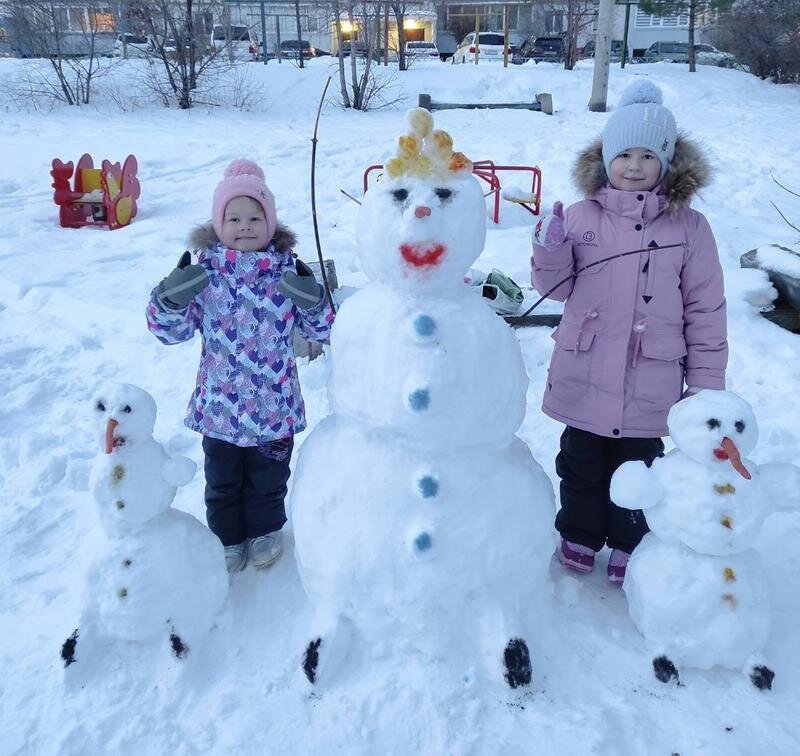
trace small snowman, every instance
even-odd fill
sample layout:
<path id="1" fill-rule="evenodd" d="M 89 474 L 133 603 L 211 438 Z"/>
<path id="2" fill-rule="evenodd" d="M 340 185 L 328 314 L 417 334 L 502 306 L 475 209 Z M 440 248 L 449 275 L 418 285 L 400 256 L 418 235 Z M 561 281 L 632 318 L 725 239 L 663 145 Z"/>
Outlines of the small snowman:
<path id="1" fill-rule="evenodd" d="M 195 473 L 196 465 L 186 457 L 170 457 L 152 435 L 157 407 L 150 394 L 133 385 L 115 384 L 102 389 L 93 399 L 93 420 L 100 451 L 91 468 L 90 483 L 107 543 L 90 570 L 88 587 L 89 602 L 77 628 L 62 646 L 61 655 L 66 667 L 81 659 L 83 649 L 90 653 L 100 638 L 144 643 L 159 639 L 168 640 L 173 654 L 182 659 L 195 640 L 209 630 L 227 596 L 228 584 L 222 547 L 218 539 L 192 515 L 170 508 L 178 486 L 186 485 Z"/>
<path id="2" fill-rule="evenodd" d="M 800 468 L 791 464 L 756 464 L 746 458 L 758 441 L 758 426 L 750 404 L 732 392 L 704 390 L 677 403 L 668 414 L 668 427 L 676 448 L 647 468 L 643 462 L 626 462 L 615 472 L 611 482 L 611 498 L 619 507 L 644 510 L 650 531 L 631 556 L 623 587 L 628 599 L 630 617 L 658 654 L 652 663 L 656 677 L 663 682 L 679 678 L 677 664 L 706 669 L 716 666 L 743 668 L 757 688 L 770 689 L 775 674 L 758 655 L 768 636 L 770 619 L 768 588 L 757 553 L 751 549 L 766 517 L 774 511 L 800 507 Z"/>
<path id="3" fill-rule="evenodd" d="M 547 476 L 515 433 L 525 416 L 527 377 L 514 332 L 464 283 L 464 274 L 482 251 L 485 238 L 485 206 L 481 187 L 472 174 L 470 160 L 456 151 L 448 133 L 434 129 L 429 112 L 418 109 L 409 112 L 410 131 L 399 139 L 397 154 L 387 161 L 385 176 L 365 195 L 357 226 L 357 249 L 370 282 L 341 306 L 331 337 L 329 395 L 333 412 L 312 432 L 299 453 L 291 502 L 298 569 L 318 616 L 302 665 L 309 682 L 320 684 L 358 654 L 373 668 L 392 657 L 424 659 L 424 667 L 468 686 L 483 678 L 515 689 L 531 684 L 532 666 L 523 614 L 538 610 L 548 589 L 547 571 L 552 551 L 553 490 Z"/>

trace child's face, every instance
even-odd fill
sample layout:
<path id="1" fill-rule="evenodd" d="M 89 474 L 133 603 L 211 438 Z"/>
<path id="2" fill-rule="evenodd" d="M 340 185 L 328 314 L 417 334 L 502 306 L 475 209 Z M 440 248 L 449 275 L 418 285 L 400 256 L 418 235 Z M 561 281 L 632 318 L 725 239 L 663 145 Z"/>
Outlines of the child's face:
<path id="1" fill-rule="evenodd" d="M 629 148 L 618 155 L 611 163 L 609 179 L 612 186 L 616 189 L 624 191 L 647 191 L 655 187 L 659 180 L 661 171 L 661 163 L 658 157 L 650 150 L 639 148 Z"/>
<path id="2" fill-rule="evenodd" d="M 226 247 L 242 251 L 254 251 L 264 248 L 270 240 L 268 236 L 268 229 L 264 213 L 261 205 L 251 198 L 244 196 L 238 196 L 229 201 L 225 209 L 220 240 Z"/>

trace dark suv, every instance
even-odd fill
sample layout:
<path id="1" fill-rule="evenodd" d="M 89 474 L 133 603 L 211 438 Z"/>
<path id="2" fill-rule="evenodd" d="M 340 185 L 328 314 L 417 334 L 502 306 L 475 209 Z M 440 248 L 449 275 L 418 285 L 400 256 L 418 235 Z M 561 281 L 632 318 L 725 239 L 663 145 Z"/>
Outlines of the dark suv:
<path id="1" fill-rule="evenodd" d="M 528 60 L 533 60 L 537 63 L 542 61 L 563 62 L 565 53 L 565 46 L 563 38 L 555 36 L 542 37 L 530 38 L 523 43 L 519 49 L 514 55 L 512 62 L 519 64 L 526 62 Z"/>

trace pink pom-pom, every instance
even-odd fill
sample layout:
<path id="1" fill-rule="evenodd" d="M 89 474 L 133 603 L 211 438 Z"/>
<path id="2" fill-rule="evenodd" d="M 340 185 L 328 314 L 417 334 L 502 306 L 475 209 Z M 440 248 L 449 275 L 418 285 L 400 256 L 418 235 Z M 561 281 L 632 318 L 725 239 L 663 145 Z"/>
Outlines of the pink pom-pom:
<path id="1" fill-rule="evenodd" d="M 254 162 L 247 159 L 241 158 L 231 162 L 225 171 L 224 178 L 231 178 L 242 175 L 253 175 L 262 181 L 266 179 L 261 168 Z"/>

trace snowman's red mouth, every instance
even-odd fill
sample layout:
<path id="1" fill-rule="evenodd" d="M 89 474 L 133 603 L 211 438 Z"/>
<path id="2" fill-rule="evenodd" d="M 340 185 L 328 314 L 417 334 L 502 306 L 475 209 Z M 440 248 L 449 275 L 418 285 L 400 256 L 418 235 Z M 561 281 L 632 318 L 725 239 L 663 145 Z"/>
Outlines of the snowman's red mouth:
<path id="1" fill-rule="evenodd" d="M 400 253 L 404 260 L 415 267 L 425 267 L 437 265 L 445 252 L 445 246 L 439 243 L 426 245 L 414 243 L 415 244 L 400 244 Z"/>

